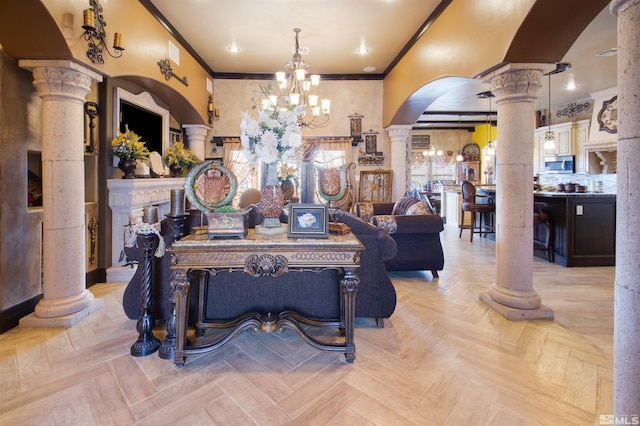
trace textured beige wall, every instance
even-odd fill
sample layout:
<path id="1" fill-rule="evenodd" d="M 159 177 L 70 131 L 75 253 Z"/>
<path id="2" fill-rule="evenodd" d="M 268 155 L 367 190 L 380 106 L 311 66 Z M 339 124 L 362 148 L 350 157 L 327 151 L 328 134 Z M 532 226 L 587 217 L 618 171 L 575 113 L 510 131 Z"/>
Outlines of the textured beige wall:
<path id="1" fill-rule="evenodd" d="M 303 136 L 350 136 L 350 122 L 349 115 L 356 113 L 363 115 L 362 124 L 363 131 L 374 130 L 379 132 L 377 139 L 379 151 L 385 154 L 385 166 L 360 166 L 358 170 L 365 170 L 390 167 L 389 139 L 382 125 L 382 81 L 322 81 L 320 87 L 320 96 L 331 99 L 331 115 L 329 125 L 323 128 L 303 130 Z M 260 85 L 268 85 L 269 81 L 263 80 L 229 80 L 215 79 L 214 84 L 214 97 L 215 107 L 220 109 L 220 119 L 214 123 L 213 136 L 240 136 L 241 112 L 250 110 L 253 105 L 252 99 L 260 99 Z M 358 150 L 364 150 L 364 143 L 360 143 L 358 147 L 352 150 L 353 159 L 357 163 Z"/>
<path id="2" fill-rule="evenodd" d="M 87 57 L 87 44 L 82 35 L 83 10 L 89 7 L 88 3 L 79 4 L 77 0 L 43 0 L 43 4 L 56 22 L 67 42 L 75 59 L 107 77 L 127 76 L 145 78 L 170 87 L 176 91 L 173 96 L 180 95 L 194 107 L 202 123 L 206 122 L 206 109 L 208 94 L 206 83 L 211 77 L 165 28 L 138 1 L 126 0 L 111 0 L 102 3 L 104 19 L 106 23 L 107 40 L 110 50 L 115 32 L 121 33 L 124 50 L 122 57 L 115 60 L 104 53 L 104 64 L 94 64 Z M 189 85 L 185 86 L 175 78 L 166 81 L 157 63 L 161 60 L 169 58 L 169 40 L 180 50 L 180 64 L 171 63 L 174 74 L 180 77 L 187 77 Z M 64 26 L 70 19 L 72 26 Z"/>
<path id="3" fill-rule="evenodd" d="M 2 243 L 0 247 L 0 311 L 40 294 L 41 253 L 40 251 L 42 210 L 37 208 L 27 209 L 27 151 L 41 151 L 40 119 L 41 103 L 40 98 L 35 94 L 31 73 L 17 67 L 15 60 L 8 58 L 0 48 L 0 239 Z"/>

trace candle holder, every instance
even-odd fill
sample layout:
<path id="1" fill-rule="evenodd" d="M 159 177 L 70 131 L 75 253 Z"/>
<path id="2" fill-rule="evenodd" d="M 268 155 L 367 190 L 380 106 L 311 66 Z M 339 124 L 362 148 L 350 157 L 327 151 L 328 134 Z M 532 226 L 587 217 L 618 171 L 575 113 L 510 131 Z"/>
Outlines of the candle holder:
<path id="1" fill-rule="evenodd" d="M 143 275 L 141 284 L 140 301 L 141 314 L 137 322 L 136 330 L 140 333 L 137 340 L 132 346 L 130 350 L 131 355 L 137 357 L 146 356 L 155 352 L 160 348 L 161 342 L 153 333 L 155 325 L 155 319 L 152 314 L 152 253 L 157 242 L 157 237 L 155 233 L 150 232 L 148 233 L 142 233 L 137 237 L 142 241 L 144 249 Z"/>
<path id="2" fill-rule="evenodd" d="M 90 8 L 83 11 L 83 25 L 82 27 L 85 31 L 83 35 L 84 39 L 89 42 L 89 48 L 87 52 L 87 56 L 93 63 L 104 64 L 104 59 L 102 54 L 104 49 L 108 55 L 114 58 L 118 58 L 122 56 L 124 49 L 122 46 L 122 34 L 116 32 L 114 35 L 113 53 L 109 50 L 105 41 L 106 37 L 106 33 L 104 29 L 107 25 L 102 16 L 103 9 L 98 0 L 89 0 Z"/>
<path id="3" fill-rule="evenodd" d="M 177 241 L 186 235 L 190 232 L 187 221 L 189 215 L 183 214 L 181 215 L 166 215 L 167 224 L 171 232 L 171 239 L 170 243 Z"/>

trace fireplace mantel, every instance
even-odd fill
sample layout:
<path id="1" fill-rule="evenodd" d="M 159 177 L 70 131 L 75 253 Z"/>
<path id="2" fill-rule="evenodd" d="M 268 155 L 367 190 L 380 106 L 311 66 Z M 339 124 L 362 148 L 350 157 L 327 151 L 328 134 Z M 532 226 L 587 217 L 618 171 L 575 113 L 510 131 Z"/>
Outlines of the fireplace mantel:
<path id="1" fill-rule="evenodd" d="M 107 282 L 128 282 L 135 272 L 134 268 L 124 266 L 125 261 L 120 262 L 119 259 L 123 249 L 125 236 L 128 235 L 128 224 L 141 221 L 144 207 L 149 206 L 158 206 L 159 219 L 170 213 L 171 189 L 184 189 L 184 178 L 151 178 L 149 179 L 107 179 L 107 185 L 109 196 L 109 206 L 112 212 L 111 235 L 111 266 L 107 270 Z"/>

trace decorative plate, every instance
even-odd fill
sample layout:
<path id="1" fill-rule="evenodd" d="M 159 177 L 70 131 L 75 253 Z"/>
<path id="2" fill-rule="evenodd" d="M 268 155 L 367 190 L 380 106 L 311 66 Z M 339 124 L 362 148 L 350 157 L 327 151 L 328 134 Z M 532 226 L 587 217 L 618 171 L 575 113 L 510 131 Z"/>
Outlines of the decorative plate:
<path id="1" fill-rule="evenodd" d="M 237 181 L 235 175 L 228 169 L 218 164 L 215 164 L 213 160 L 208 160 L 192 168 L 186 176 L 184 186 L 186 195 L 190 203 L 201 211 L 206 213 L 231 203 L 237 191 Z"/>
<path id="2" fill-rule="evenodd" d="M 157 151 L 152 151 L 149 156 L 150 164 L 150 169 L 152 173 L 156 176 L 163 176 L 165 170 L 161 155 Z"/>
<path id="3" fill-rule="evenodd" d="M 474 143 L 470 144 L 468 144 L 463 147 L 462 152 L 463 155 L 467 161 L 477 161 L 480 157 L 480 149 L 478 145 Z"/>

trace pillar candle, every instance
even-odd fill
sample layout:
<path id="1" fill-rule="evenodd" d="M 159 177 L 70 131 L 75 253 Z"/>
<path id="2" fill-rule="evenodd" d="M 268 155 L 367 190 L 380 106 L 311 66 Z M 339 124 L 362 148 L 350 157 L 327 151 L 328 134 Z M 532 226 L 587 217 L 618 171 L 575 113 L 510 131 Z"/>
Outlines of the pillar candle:
<path id="1" fill-rule="evenodd" d="M 85 9 L 83 13 L 84 23 L 83 27 L 88 28 L 95 28 L 94 13 L 91 9 Z"/>
<path id="2" fill-rule="evenodd" d="M 143 222 L 146 223 L 153 224 L 158 222 L 158 207 L 156 206 L 147 206 L 149 207 L 144 207 L 143 212 Z"/>
<path id="3" fill-rule="evenodd" d="M 184 198 L 185 194 L 184 189 L 171 189 L 171 216 L 179 216 L 185 214 L 185 203 Z"/>
<path id="4" fill-rule="evenodd" d="M 122 34 L 117 32 L 114 35 L 114 43 L 113 45 L 114 49 L 120 50 L 124 50 L 122 48 Z"/>

